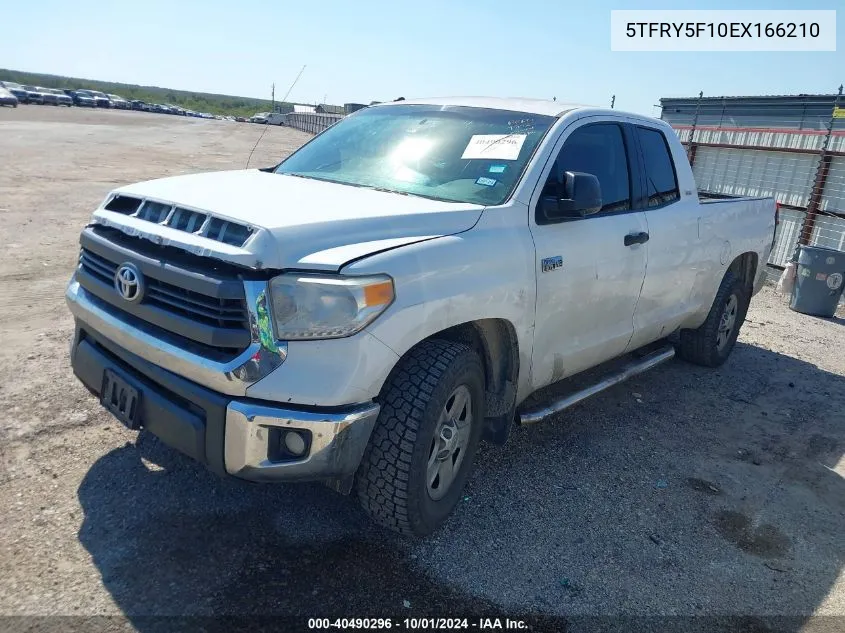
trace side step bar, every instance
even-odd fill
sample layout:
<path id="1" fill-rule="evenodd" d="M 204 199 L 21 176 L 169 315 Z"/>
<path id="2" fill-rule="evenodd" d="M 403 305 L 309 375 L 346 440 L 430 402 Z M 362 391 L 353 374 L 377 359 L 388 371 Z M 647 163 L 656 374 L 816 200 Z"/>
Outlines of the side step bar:
<path id="1" fill-rule="evenodd" d="M 675 357 L 675 348 L 670 346 L 651 353 L 624 366 L 595 384 L 565 396 L 540 408 L 523 412 L 519 416 L 520 423 L 524 425 L 539 422 L 547 417 L 558 413 L 586 399 L 636 375 L 643 373 Z"/>

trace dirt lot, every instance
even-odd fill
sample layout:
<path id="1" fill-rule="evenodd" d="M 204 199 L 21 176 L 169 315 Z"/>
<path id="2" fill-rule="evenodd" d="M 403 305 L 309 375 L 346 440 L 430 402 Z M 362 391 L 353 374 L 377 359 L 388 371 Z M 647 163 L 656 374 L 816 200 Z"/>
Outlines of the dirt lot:
<path id="1" fill-rule="evenodd" d="M 77 234 L 103 196 L 115 185 L 171 174 L 242 167 L 262 128 L 252 125 L 134 113 L 26 106 L 0 110 L 0 231 L 4 241 L 0 277 L 0 615 L 125 615 L 138 631 L 171 630 L 177 622 L 145 616 L 288 615 L 287 626 L 306 629 L 306 616 L 460 615 L 525 617 L 541 628 L 579 630 L 845 630 L 845 619 L 808 616 L 845 616 L 845 319 L 821 320 L 796 314 L 769 288 L 755 298 L 735 352 L 723 369 L 712 371 L 674 361 L 538 426 L 518 429 L 505 448 L 483 447 L 465 497 L 453 518 L 431 539 L 413 543 L 372 528 L 353 502 L 318 485 L 262 486 L 218 478 L 149 437 L 124 431 L 71 376 L 67 355 L 72 326 L 62 295 L 77 258 Z M 252 163 L 268 165 L 308 138 L 304 133 L 270 127 Z M 14 629 L 95 621 L 0 618 L 0 628 Z M 740 615 L 742 620 L 701 618 Z"/>

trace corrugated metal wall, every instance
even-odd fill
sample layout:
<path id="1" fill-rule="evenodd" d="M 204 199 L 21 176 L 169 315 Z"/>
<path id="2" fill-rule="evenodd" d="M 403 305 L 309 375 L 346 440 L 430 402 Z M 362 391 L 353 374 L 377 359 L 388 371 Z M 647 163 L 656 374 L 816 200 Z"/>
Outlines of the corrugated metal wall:
<path id="1" fill-rule="evenodd" d="M 813 245 L 845 251 L 845 218 L 825 216 L 821 216 L 816 218 L 810 243 Z"/>
<path id="2" fill-rule="evenodd" d="M 784 267 L 792 256 L 799 238 L 804 221 L 806 217 L 806 212 L 793 209 L 786 208 L 780 210 L 780 223 L 776 231 L 775 242 L 773 250 L 769 259 L 769 263 L 776 266 Z"/>
<path id="3" fill-rule="evenodd" d="M 310 113 L 290 113 L 285 116 L 285 124 L 292 127 L 314 134 L 318 134 L 342 119 L 344 115 Z"/>
<path id="4" fill-rule="evenodd" d="M 776 241 L 769 263 L 776 266 L 784 266 L 792 256 L 800 239 L 807 243 L 845 251 L 845 118 L 833 118 L 834 108 L 841 98 L 834 95 L 803 95 L 795 97 L 740 97 L 685 99 L 661 99 L 663 110 L 661 117 L 674 127 L 680 139 L 687 147 L 699 192 L 732 196 L 772 196 L 781 204 L 780 214 L 781 222 L 776 233 Z"/>
<path id="5" fill-rule="evenodd" d="M 827 211 L 840 212 L 845 211 L 845 156 L 833 156 L 827 174 L 824 190 L 820 202 L 820 208 Z"/>
<path id="6" fill-rule="evenodd" d="M 718 148 L 702 146 L 697 149 L 693 166 L 693 172 L 700 191 L 740 196 L 770 196 L 784 204 L 805 207 L 808 203 L 819 158 L 815 155 L 742 149 Z"/>
<path id="7" fill-rule="evenodd" d="M 820 151 L 825 138 L 824 134 L 803 132 L 799 133 L 760 128 L 718 129 L 698 127 L 696 131 L 696 141 L 702 143 L 793 149 L 814 152 Z"/>

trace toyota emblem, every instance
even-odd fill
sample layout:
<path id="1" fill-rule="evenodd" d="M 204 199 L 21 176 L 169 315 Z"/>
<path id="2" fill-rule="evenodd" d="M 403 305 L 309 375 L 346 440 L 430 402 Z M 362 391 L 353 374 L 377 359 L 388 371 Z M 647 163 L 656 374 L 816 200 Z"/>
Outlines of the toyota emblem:
<path id="1" fill-rule="evenodd" d="M 143 277 L 139 269 L 134 265 L 130 263 L 125 263 L 117 268 L 114 279 L 114 286 L 120 296 L 125 300 L 131 302 L 137 302 L 142 298 L 144 289 Z"/>

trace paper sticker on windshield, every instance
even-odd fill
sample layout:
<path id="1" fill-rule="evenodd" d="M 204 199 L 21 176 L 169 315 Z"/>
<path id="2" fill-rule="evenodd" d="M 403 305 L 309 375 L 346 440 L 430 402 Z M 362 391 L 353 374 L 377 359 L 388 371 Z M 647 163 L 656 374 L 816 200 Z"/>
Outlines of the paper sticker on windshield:
<path id="1" fill-rule="evenodd" d="M 473 135 L 463 153 L 460 159 L 483 159 L 506 160 L 517 160 L 522 146 L 527 138 L 527 134 L 504 134 L 500 135 Z"/>
<path id="2" fill-rule="evenodd" d="M 497 180 L 492 178 L 484 177 L 480 177 L 475 181 L 477 185 L 491 186 L 495 186 Z"/>
<path id="3" fill-rule="evenodd" d="M 496 173 L 500 174 L 505 172 L 507 166 L 505 165 L 492 165 L 488 168 L 489 173 Z"/>

